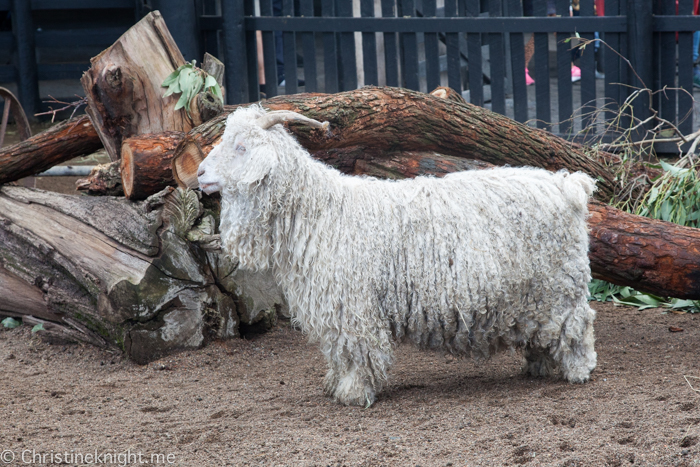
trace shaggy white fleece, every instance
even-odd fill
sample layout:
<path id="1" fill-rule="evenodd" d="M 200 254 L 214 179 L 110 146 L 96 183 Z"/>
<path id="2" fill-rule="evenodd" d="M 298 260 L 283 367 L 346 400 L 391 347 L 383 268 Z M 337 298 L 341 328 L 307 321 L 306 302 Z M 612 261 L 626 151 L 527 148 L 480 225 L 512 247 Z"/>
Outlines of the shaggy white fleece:
<path id="1" fill-rule="evenodd" d="M 410 341 L 419 346 L 486 358 L 499 349 L 524 349 L 526 372 L 542 376 L 558 372 L 570 382 L 585 382 L 596 365 L 593 326 L 595 315 L 587 301 L 590 272 L 588 256 L 587 201 L 594 189 L 594 180 L 582 173 L 551 172 L 532 168 L 509 168 L 453 173 L 441 179 L 430 177 L 393 181 L 345 175 L 313 159 L 280 124 L 264 131 L 255 121 L 266 113 L 258 106 L 238 109 L 228 118 L 223 140 L 200 166 L 200 185 L 206 192 L 222 191 L 221 231 L 223 247 L 246 270 L 272 269 L 287 298 L 293 318 L 320 348 L 330 365 L 325 381 L 327 392 L 344 404 L 369 405 L 386 382 L 395 342 Z"/>

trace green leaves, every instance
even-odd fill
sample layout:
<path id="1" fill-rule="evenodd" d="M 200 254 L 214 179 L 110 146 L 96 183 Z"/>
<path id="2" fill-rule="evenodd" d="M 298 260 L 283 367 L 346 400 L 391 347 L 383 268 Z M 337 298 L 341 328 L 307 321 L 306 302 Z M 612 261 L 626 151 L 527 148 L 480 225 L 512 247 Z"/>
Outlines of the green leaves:
<path id="1" fill-rule="evenodd" d="M 669 308 L 675 310 L 685 310 L 691 312 L 696 312 L 700 311 L 700 301 L 688 300 L 673 298 L 665 298 L 637 291 L 630 287 L 623 287 L 612 284 L 602 280 L 593 279 L 589 284 L 589 299 L 602 302 L 611 301 L 619 305 L 633 306 L 643 310 L 649 308 Z"/>
<path id="2" fill-rule="evenodd" d="M 22 324 L 21 321 L 16 320 L 10 317 L 6 318 L 0 322 L 3 326 L 3 327 L 11 329 L 14 328 L 18 327 Z"/>
<path id="3" fill-rule="evenodd" d="M 195 66 L 196 61 L 194 59 L 191 63 L 187 63 L 181 66 L 164 80 L 161 86 L 169 88 L 163 97 L 167 97 L 174 94 L 181 94 L 177 102 L 174 109 L 178 110 L 184 107 L 190 117 L 190 101 L 199 93 L 209 91 L 223 103 L 223 97 L 221 89 L 216 79 L 199 68 Z"/>
<path id="4" fill-rule="evenodd" d="M 664 174 L 656 180 L 637 210 L 636 214 L 692 227 L 700 227 L 700 178 L 697 171 L 698 167 L 696 162 L 684 157 L 677 163 L 673 165 L 660 160 L 660 167 L 664 170 Z"/>

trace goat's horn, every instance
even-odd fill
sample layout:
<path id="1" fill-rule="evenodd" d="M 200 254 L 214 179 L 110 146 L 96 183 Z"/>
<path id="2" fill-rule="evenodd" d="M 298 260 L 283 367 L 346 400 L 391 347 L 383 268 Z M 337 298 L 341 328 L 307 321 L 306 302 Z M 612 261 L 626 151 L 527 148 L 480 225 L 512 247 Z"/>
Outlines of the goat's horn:
<path id="1" fill-rule="evenodd" d="M 322 123 L 316 120 L 304 116 L 295 112 L 286 110 L 281 110 L 277 111 L 271 111 L 256 120 L 256 123 L 263 129 L 268 129 L 274 125 L 280 123 L 287 121 L 297 121 L 306 124 L 315 128 L 320 128 L 327 130 L 329 126 L 329 122 L 324 122 Z"/>

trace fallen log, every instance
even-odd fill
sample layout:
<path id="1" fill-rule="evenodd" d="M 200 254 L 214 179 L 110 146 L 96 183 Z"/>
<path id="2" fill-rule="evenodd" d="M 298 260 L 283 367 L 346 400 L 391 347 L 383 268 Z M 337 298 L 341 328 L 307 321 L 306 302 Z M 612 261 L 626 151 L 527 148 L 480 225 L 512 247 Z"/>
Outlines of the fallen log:
<path id="1" fill-rule="evenodd" d="M 126 139 L 122 144 L 120 169 L 123 191 L 127 198 L 133 200 L 142 200 L 160 191 L 167 186 L 176 186 L 172 173 L 171 161 L 175 149 L 185 136 L 184 132 L 163 132 L 165 133 L 140 135 Z"/>
<path id="2" fill-rule="evenodd" d="M 61 122 L 38 134 L 26 140 L 0 150 L 0 185 L 39 173 L 61 163 L 83 155 L 88 155 L 100 149 L 102 144 L 93 126 L 87 116 L 83 115 Z"/>
<path id="3" fill-rule="evenodd" d="M 700 229 L 681 226 L 667 222 L 629 214 L 593 200 L 589 205 L 590 215 L 589 221 L 591 241 L 589 256 L 594 277 L 622 286 L 630 286 L 641 291 L 661 296 L 696 300 L 700 299 Z"/>
<path id="4" fill-rule="evenodd" d="M 199 244 L 187 240 L 189 230 L 209 232 L 213 219 L 194 225 L 204 211 L 195 192 L 168 189 L 140 203 L 118 198 L 65 195 L 38 190 L 7 186 L 0 189 L 0 298 L 0 315 L 25 318 L 29 322 L 48 322 L 45 332 L 63 339 L 78 340 L 105 347 L 120 348 L 133 360 L 144 363 L 176 351 L 200 347 L 214 337 L 229 337 L 237 335 L 239 322 L 234 267 L 224 258 L 200 248 Z M 272 306 L 244 296 L 239 312 L 249 320 Z"/>
<path id="5" fill-rule="evenodd" d="M 119 160 L 122 141 L 130 136 L 171 131 L 188 131 L 194 126 L 184 110 L 174 111 L 179 95 L 163 97 L 165 90 L 161 85 L 165 78 L 185 62 L 159 12 L 155 11 L 150 13 L 125 33 L 110 47 L 91 60 L 91 68 L 83 75 L 81 82 L 88 98 L 88 107 L 86 111 L 97 131 L 112 161 Z"/>
<path id="6" fill-rule="evenodd" d="M 542 130 L 526 126 L 483 108 L 460 102 L 445 91 L 435 90 L 446 98 L 398 88 L 365 87 L 358 90 L 329 95 L 321 94 L 304 94 L 280 96 L 264 101 L 262 105 L 271 110 L 293 110 L 313 119 L 331 122 L 329 138 L 322 136 L 303 125 L 292 123 L 288 126 L 303 146 L 313 153 L 320 151 L 336 151 L 342 148 L 356 148 L 346 152 L 347 157 L 356 156 L 355 160 L 343 161 L 344 165 L 354 164 L 358 160 L 367 160 L 392 151 L 434 152 L 445 155 L 483 161 L 497 165 L 531 166 L 554 170 L 584 171 L 598 180 L 597 198 L 606 201 L 611 199 L 616 188 L 616 181 L 612 170 L 587 155 L 580 146 L 568 142 Z M 174 178 L 184 186 L 195 187 L 197 165 L 219 141 L 224 130 L 226 116 L 236 108 L 228 105 L 221 115 L 191 130 L 176 151 L 173 161 Z M 614 161 L 618 157 L 608 154 L 609 161 Z"/>

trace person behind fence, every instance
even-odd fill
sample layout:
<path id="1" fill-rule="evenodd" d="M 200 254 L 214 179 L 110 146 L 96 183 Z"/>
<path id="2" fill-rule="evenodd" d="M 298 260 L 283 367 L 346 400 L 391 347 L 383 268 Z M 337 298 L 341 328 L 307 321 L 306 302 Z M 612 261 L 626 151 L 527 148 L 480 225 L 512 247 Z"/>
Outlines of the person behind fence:
<path id="1" fill-rule="evenodd" d="M 528 69 L 528 65 L 534 54 L 534 33 L 530 38 L 525 46 L 525 75 L 526 85 L 530 86 L 536 82 L 530 75 Z M 523 16 L 534 16 L 534 0 L 523 0 Z M 580 68 L 573 64 L 573 59 L 572 57 L 571 72 L 571 79 L 573 83 L 581 80 L 581 72 Z M 556 8 L 554 0 L 547 0 L 547 16 L 556 16 Z M 575 4 L 578 9 L 578 0 L 573 0 L 572 3 L 569 14 L 573 16 L 573 4 Z"/>

